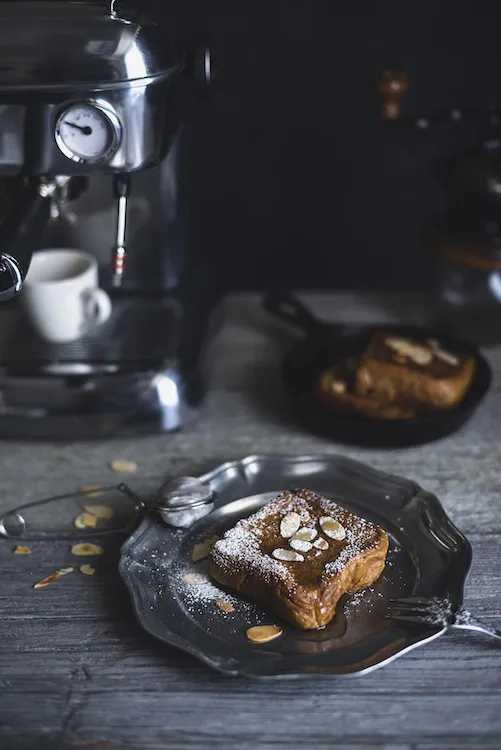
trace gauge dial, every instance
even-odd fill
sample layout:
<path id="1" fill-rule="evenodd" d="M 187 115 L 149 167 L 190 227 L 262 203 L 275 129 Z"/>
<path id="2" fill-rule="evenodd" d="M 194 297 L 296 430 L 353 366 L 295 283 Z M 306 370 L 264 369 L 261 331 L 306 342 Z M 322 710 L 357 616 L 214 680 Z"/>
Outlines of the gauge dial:
<path id="1" fill-rule="evenodd" d="M 56 127 L 56 141 L 60 149 L 68 158 L 78 162 L 97 162 L 111 155 L 117 148 L 120 136 L 120 124 L 115 114 L 110 110 L 95 103 L 80 103 L 67 108 L 59 118 Z"/>

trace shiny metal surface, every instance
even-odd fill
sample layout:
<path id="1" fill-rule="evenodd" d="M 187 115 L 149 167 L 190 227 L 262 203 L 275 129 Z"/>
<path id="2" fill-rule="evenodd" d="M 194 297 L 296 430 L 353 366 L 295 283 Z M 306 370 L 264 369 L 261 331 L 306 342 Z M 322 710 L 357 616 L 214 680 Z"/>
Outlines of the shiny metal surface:
<path id="1" fill-rule="evenodd" d="M 0 173 L 7 175 L 30 175 L 43 181 L 48 178 L 63 181 L 69 178 L 108 174 L 127 174 L 159 165 L 167 156 L 185 114 L 183 86 L 201 76 L 208 85 L 211 76 L 209 51 L 204 49 L 203 59 L 193 51 L 182 49 L 172 38 L 168 38 L 141 12 L 141 4 L 85 1 L 53 2 L 49 0 L 1 0 L 0 5 Z M 8 272 L 1 299 L 8 299 L 19 292 L 30 265 L 33 242 L 26 237 L 36 217 L 31 209 L 31 195 L 26 195 L 27 208 L 17 222 L 13 249 L 2 247 L 20 269 L 21 283 L 12 275 L 10 261 L 6 259 L 3 266 Z M 122 287 L 125 254 L 125 220 L 127 195 L 120 195 L 117 242 L 113 255 L 113 286 Z M 69 121 L 68 114 L 80 112 L 81 122 Z M 45 211 L 46 225 L 51 213 Z"/>
<path id="2" fill-rule="evenodd" d="M 17 0 L 0 3 L 0 170 L 10 174 L 19 170 L 32 175 L 82 175 L 135 171 L 158 164 L 166 155 L 183 116 L 177 106 L 178 88 L 196 76 L 196 70 L 187 71 L 188 49 L 183 50 L 140 12 L 140 3 L 128 19 L 111 13 L 110 4 L 99 2 L 62 2 Z M 83 159 L 71 151 L 60 132 L 61 117 L 75 105 L 93 106 L 106 114 L 110 124 L 110 147 L 97 159 Z M 210 63 L 204 62 L 205 71 Z"/>
<path id="3" fill-rule="evenodd" d="M 188 528 L 212 511 L 214 507 L 215 493 L 207 484 L 194 477 L 177 477 L 164 483 L 154 495 L 149 505 L 150 508 L 157 510 L 165 523 L 175 528 Z"/>
<path id="4" fill-rule="evenodd" d="M 10 2 L 0 2 L 0 93 L 4 91 L 73 90 L 93 88 L 100 86 L 112 87 L 166 76 L 181 63 L 180 57 L 169 40 L 162 37 L 157 27 L 146 19 L 129 20 L 120 16 L 120 7 L 113 15 L 107 2 L 64 2 L 15 0 Z"/>
<path id="5" fill-rule="evenodd" d="M 478 619 L 462 606 L 453 608 L 450 602 L 444 599 L 415 597 L 392 599 L 389 604 L 387 618 L 415 624 L 429 623 L 434 624 L 439 623 L 450 629 L 466 630 L 490 636 L 501 641 L 501 632 Z"/>
<path id="6" fill-rule="evenodd" d="M 12 509 L 0 517 L 0 537 L 25 541 L 50 541 L 65 539 L 82 539 L 86 537 L 95 538 L 119 533 L 127 534 L 137 527 L 139 520 L 145 513 L 153 511 L 158 512 L 166 523 L 175 528 L 186 528 L 213 510 L 215 493 L 205 484 L 195 477 L 177 477 L 162 484 L 159 489 L 142 497 L 132 490 L 126 482 L 121 482 L 117 485 L 105 485 L 93 486 L 27 503 Z M 83 529 L 77 526 L 71 531 L 64 529 L 53 530 L 54 516 L 60 521 L 62 514 L 69 509 L 73 514 L 71 521 L 85 509 L 83 502 L 99 496 L 99 502 L 113 509 L 118 523 L 108 524 L 102 528 L 90 527 Z M 51 506 L 49 513 L 48 527 L 32 521 L 33 509 Z M 124 496 L 130 500 L 129 504 L 124 503 Z"/>
<path id="7" fill-rule="evenodd" d="M 307 674 L 344 676 L 374 670 L 413 649 L 442 635 L 448 629 L 442 624 L 425 622 L 414 624 L 387 620 L 387 606 L 392 599 L 411 596 L 440 597 L 459 607 L 463 600 L 463 587 L 471 562 L 471 546 L 446 515 L 438 499 L 409 480 L 388 475 L 340 456 L 257 456 L 224 464 L 199 478 L 218 494 L 214 511 L 183 532 L 172 529 L 153 516 L 147 516 L 123 547 L 119 569 L 131 595 L 136 615 L 143 628 L 153 636 L 194 656 L 219 672 L 250 677 L 299 677 Z M 281 489 L 302 486 L 334 498 L 350 510 L 383 526 L 390 536 L 390 547 L 386 569 L 377 583 L 360 598 L 344 598 L 331 625 L 320 631 L 301 631 L 283 622 L 283 636 L 259 647 L 246 639 L 245 630 L 252 625 L 277 622 L 277 618 L 250 601 L 236 597 L 235 612 L 224 616 L 213 604 L 218 588 L 211 589 L 207 596 L 198 596 L 182 580 L 185 571 L 202 571 L 208 563 L 191 563 L 193 545 L 214 534 L 220 535 L 240 518 L 249 514 L 273 498 Z"/>
<path id="8" fill-rule="evenodd" d="M 56 123 L 55 136 L 56 143 L 61 151 L 67 158 L 80 164 L 99 162 L 115 153 L 119 146 L 122 138 L 122 128 L 121 123 L 115 111 L 104 102 L 86 102 L 82 104 L 74 102 L 61 112 Z M 92 157 L 82 155 L 76 152 L 62 132 L 65 123 L 72 118 L 72 113 L 80 111 L 84 108 L 100 118 L 101 124 L 107 131 L 107 141 L 102 150 Z M 89 138 L 86 132 L 83 137 Z"/>
<path id="9" fill-rule="evenodd" d="M 147 300 L 125 297 L 115 301 L 112 316 L 100 329 L 76 342 L 61 346 L 48 344 L 37 338 L 18 309 L 3 309 L 0 321 L 0 436 L 52 439 L 88 439 L 174 431 L 193 419 L 204 391 L 205 366 L 201 360 L 202 352 L 191 351 L 189 369 L 179 356 L 179 347 L 183 337 L 183 315 L 177 302 L 172 299 Z M 219 308 L 205 312 L 211 323 L 209 339 L 217 325 Z M 211 342 L 203 339 L 204 347 Z"/>
<path id="10" fill-rule="evenodd" d="M 18 294 L 22 287 L 23 279 L 22 271 L 16 259 L 7 253 L 0 253 L 0 302 L 8 301 Z"/>

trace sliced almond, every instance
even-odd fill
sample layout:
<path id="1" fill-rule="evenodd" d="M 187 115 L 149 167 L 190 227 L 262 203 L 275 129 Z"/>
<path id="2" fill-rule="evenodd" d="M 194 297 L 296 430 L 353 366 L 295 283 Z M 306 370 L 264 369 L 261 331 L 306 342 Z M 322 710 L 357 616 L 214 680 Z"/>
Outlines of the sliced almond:
<path id="1" fill-rule="evenodd" d="M 292 549 L 301 552 L 307 552 L 312 549 L 312 543 L 308 541 L 292 538 L 289 543 Z"/>
<path id="2" fill-rule="evenodd" d="M 283 631 L 279 626 L 273 625 L 268 625 L 264 626 L 255 626 L 246 630 L 246 635 L 249 640 L 255 643 L 266 643 L 276 638 L 281 635 Z"/>
<path id="3" fill-rule="evenodd" d="M 117 472 L 129 473 L 137 471 L 138 466 L 134 461 L 120 459 L 109 462 L 109 466 L 112 471 Z"/>
<path id="4" fill-rule="evenodd" d="M 208 577 L 201 574 L 195 573 L 188 573 L 183 576 L 183 580 L 186 584 L 191 585 L 201 585 L 209 583 Z"/>
<path id="5" fill-rule="evenodd" d="M 229 603 L 223 600 L 219 599 L 215 600 L 215 605 L 222 611 L 226 613 L 230 613 L 234 611 L 234 607 Z"/>
<path id="6" fill-rule="evenodd" d="M 328 549 L 329 545 L 329 543 L 322 537 L 318 537 L 313 543 L 314 547 L 320 550 L 324 550 Z"/>
<path id="7" fill-rule="evenodd" d="M 31 550 L 26 546 L 22 545 L 18 545 L 13 550 L 14 554 L 27 555 L 31 554 Z"/>
<path id="8" fill-rule="evenodd" d="M 346 385 L 343 381 L 339 381 L 335 380 L 337 381 L 332 381 L 330 384 L 330 389 L 334 394 L 341 395 L 345 393 L 347 389 Z"/>
<path id="9" fill-rule="evenodd" d="M 430 364 L 433 359 L 433 353 L 428 347 L 418 344 L 412 342 L 407 339 L 394 337 L 389 337 L 385 339 L 386 345 L 391 349 L 399 354 L 409 358 L 415 363 L 422 366 Z"/>
<path id="10" fill-rule="evenodd" d="M 447 351 L 439 349 L 436 349 L 434 352 L 435 356 L 442 361 L 452 366 L 457 366 L 459 363 L 459 358 Z"/>
<path id="11" fill-rule="evenodd" d="M 43 579 L 34 584 L 33 588 L 38 589 L 36 588 L 41 588 L 49 585 L 55 582 L 61 577 L 61 573 L 59 571 L 55 571 L 55 572 Z"/>
<path id="12" fill-rule="evenodd" d="M 299 529 L 301 524 L 301 518 L 299 514 L 295 512 L 291 512 L 284 516 L 281 521 L 280 526 L 280 533 L 283 538 L 289 538 L 293 536 Z"/>
<path id="13" fill-rule="evenodd" d="M 85 508 L 86 511 L 94 516 L 98 519 L 110 519 L 114 516 L 115 512 L 113 508 L 107 506 L 101 505 L 86 505 Z"/>
<path id="14" fill-rule="evenodd" d="M 95 544 L 87 543 L 82 543 L 71 546 L 71 553 L 76 556 L 89 556 L 100 555 L 104 553 L 104 549 L 100 546 Z"/>
<path id="15" fill-rule="evenodd" d="M 85 565 L 81 565 L 79 569 L 82 574 L 87 575 L 94 575 L 96 571 L 95 568 L 88 564 L 83 564 Z"/>
<path id="16" fill-rule="evenodd" d="M 213 546 L 219 538 L 217 535 L 206 539 L 202 542 L 194 546 L 192 553 L 192 561 L 197 562 L 209 556 L 211 552 Z"/>
<path id="17" fill-rule="evenodd" d="M 96 516 L 90 513 L 82 513 L 74 519 L 73 525 L 78 529 L 83 529 L 96 526 L 98 520 Z"/>
<path id="18" fill-rule="evenodd" d="M 89 497 L 96 497 L 102 494 L 103 487 L 100 485 L 92 485 L 88 486 L 80 487 L 79 492 L 84 493 Z"/>
<path id="19" fill-rule="evenodd" d="M 272 554 L 276 559 L 284 561 L 296 562 L 300 562 L 304 561 L 304 556 L 293 550 L 286 549 L 278 548 L 273 550 Z"/>
<path id="20" fill-rule="evenodd" d="M 45 587 L 57 581 L 60 577 L 73 572 L 74 568 L 64 568 L 54 572 L 50 575 L 34 584 L 33 588 L 35 589 Z"/>
<path id="21" fill-rule="evenodd" d="M 346 535 L 345 528 L 336 520 L 330 517 L 322 517 L 319 521 L 320 526 L 325 534 L 332 539 L 339 541 L 344 539 Z"/>
<path id="22" fill-rule="evenodd" d="M 316 529 L 304 527 L 297 532 L 291 537 L 295 540 L 298 540 L 311 542 L 317 535 Z"/>

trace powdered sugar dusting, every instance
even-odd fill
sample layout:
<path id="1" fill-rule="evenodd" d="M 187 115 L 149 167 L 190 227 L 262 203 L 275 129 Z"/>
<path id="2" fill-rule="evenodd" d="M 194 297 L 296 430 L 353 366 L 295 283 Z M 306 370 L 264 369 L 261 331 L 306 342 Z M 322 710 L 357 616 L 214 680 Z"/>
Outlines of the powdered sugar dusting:
<path id="1" fill-rule="evenodd" d="M 263 554 L 261 548 L 263 538 L 271 534 L 280 536 L 280 522 L 287 513 L 298 513 L 303 527 L 315 528 L 320 517 L 327 516 L 339 522 L 346 530 L 346 538 L 335 548 L 336 559 L 326 563 L 325 570 L 327 574 L 338 574 L 348 562 L 377 542 L 376 526 L 344 509 L 335 502 L 306 489 L 300 489 L 282 492 L 277 498 L 247 518 L 241 520 L 214 545 L 211 555 L 216 566 L 230 574 L 244 570 L 253 573 L 268 582 L 282 582 L 294 588 L 294 565 L 302 565 L 300 561 L 286 564 L 273 558 L 271 554 Z"/>
<path id="2" fill-rule="evenodd" d="M 232 572 L 243 563 L 246 567 L 251 568 L 269 579 L 287 580 L 290 576 L 288 567 L 271 556 L 261 554 L 260 546 L 260 538 L 255 531 L 248 528 L 254 516 L 252 518 L 239 521 L 234 528 L 227 532 L 222 539 L 215 544 L 212 551 L 214 561 L 227 571 Z"/>
<path id="3" fill-rule="evenodd" d="M 329 574 L 335 574 L 340 572 L 346 565 L 351 560 L 373 545 L 368 544 L 367 536 L 367 532 L 370 528 L 368 522 L 362 519 L 358 519 L 352 522 L 346 531 L 346 535 L 345 539 L 346 543 L 339 553 L 336 559 L 326 564 L 326 572 Z"/>

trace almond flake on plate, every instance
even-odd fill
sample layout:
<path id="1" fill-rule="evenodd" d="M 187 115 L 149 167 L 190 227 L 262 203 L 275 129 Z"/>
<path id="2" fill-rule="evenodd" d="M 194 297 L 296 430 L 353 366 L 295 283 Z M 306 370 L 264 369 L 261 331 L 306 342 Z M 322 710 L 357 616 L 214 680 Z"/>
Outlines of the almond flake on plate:
<path id="1" fill-rule="evenodd" d="M 299 529 L 301 524 L 301 518 L 299 514 L 295 512 L 291 512 L 284 516 L 281 521 L 280 526 L 280 533 L 283 538 L 289 538 L 293 536 Z"/>
<path id="2" fill-rule="evenodd" d="M 271 625 L 265 626 L 255 626 L 246 630 L 246 635 L 249 640 L 255 643 L 266 643 L 276 638 L 281 635 L 283 631 L 279 626 Z"/>
<path id="3" fill-rule="evenodd" d="M 317 535 L 317 530 L 310 528 L 304 527 L 294 534 L 292 538 L 296 540 L 311 542 Z"/>
<path id="4" fill-rule="evenodd" d="M 272 554 L 275 559 L 283 561 L 300 562 L 304 561 L 304 556 L 293 550 L 278 548 L 273 550 Z"/>
<path id="5" fill-rule="evenodd" d="M 328 549 L 329 545 L 329 543 L 323 537 L 319 537 L 313 542 L 313 546 L 318 549 L 323 550 L 324 550 Z"/>
<path id="6" fill-rule="evenodd" d="M 22 545 L 18 545 L 13 550 L 14 554 L 27 555 L 31 554 L 31 550 L 26 546 Z"/>
<path id="7" fill-rule="evenodd" d="M 208 577 L 202 574 L 196 573 L 188 573 L 183 576 L 183 580 L 186 584 L 191 585 L 201 585 L 209 583 Z"/>
<path id="8" fill-rule="evenodd" d="M 211 552 L 213 546 L 219 538 L 218 536 L 213 536 L 206 539 L 200 543 L 195 545 L 192 552 L 192 561 L 197 562 L 209 556 Z"/>
<path id="9" fill-rule="evenodd" d="M 71 553 L 76 556 L 87 556 L 100 555 L 104 553 L 104 549 L 100 546 L 95 544 L 87 543 L 82 543 L 71 546 Z"/>
<path id="10" fill-rule="evenodd" d="M 229 603 L 223 600 L 219 599 L 215 600 L 215 605 L 222 611 L 226 613 L 230 613 L 234 611 L 234 607 Z"/>
<path id="11" fill-rule="evenodd" d="M 346 535 L 346 532 L 343 526 L 336 520 L 330 517 L 322 517 L 319 521 L 320 526 L 325 534 L 329 537 L 335 540 L 340 541 L 344 539 Z"/>
<path id="12" fill-rule="evenodd" d="M 312 543 L 304 540 L 292 538 L 289 543 L 292 549 L 301 552 L 307 552 L 312 549 Z"/>
<path id="13" fill-rule="evenodd" d="M 135 472 L 138 467 L 136 463 L 129 460 L 118 459 L 110 462 L 109 465 L 110 469 L 115 472 L 123 472 L 125 473 L 130 472 Z"/>
<path id="14" fill-rule="evenodd" d="M 82 574 L 87 575 L 94 575 L 96 571 L 92 566 L 88 564 L 83 564 L 85 565 L 81 565 L 79 569 Z"/>
<path id="15" fill-rule="evenodd" d="M 73 525 L 78 529 L 93 528 L 97 525 L 97 517 L 90 513 L 82 513 L 74 519 Z"/>
<path id="16" fill-rule="evenodd" d="M 86 511 L 94 516 L 98 519 L 111 519 L 114 515 L 114 509 L 110 507 L 102 505 L 86 505 L 85 508 Z"/>

